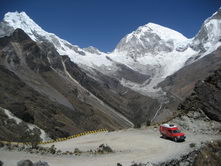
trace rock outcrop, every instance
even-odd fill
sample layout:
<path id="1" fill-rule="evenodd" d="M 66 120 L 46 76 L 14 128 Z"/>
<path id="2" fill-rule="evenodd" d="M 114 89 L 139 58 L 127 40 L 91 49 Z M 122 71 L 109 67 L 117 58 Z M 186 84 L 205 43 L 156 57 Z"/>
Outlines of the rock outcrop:
<path id="1" fill-rule="evenodd" d="M 221 110 L 220 112 L 221 104 L 221 68 L 219 68 L 219 69 L 215 71 L 215 73 L 203 81 L 199 81 L 196 85 L 194 89 L 192 94 L 181 104 L 179 108 L 183 110 L 192 111 L 203 111 L 210 119 L 215 120 L 221 122 Z"/>
<path id="2" fill-rule="evenodd" d="M 169 161 L 157 164 L 157 166 L 196 166 L 219 166 L 221 162 L 221 142 L 219 141 L 215 141 L 217 142 L 212 142 L 208 143 L 201 148 L 197 150 L 195 150 L 186 155 L 182 156 L 180 159 L 176 159 Z M 154 163 L 153 166 L 155 166 Z"/>
<path id="3" fill-rule="evenodd" d="M 210 143 L 206 146 L 201 149 L 200 150 L 193 163 L 193 166 L 216 166 L 220 165 L 221 161 L 221 141 L 215 141 L 217 142 L 212 142 Z"/>

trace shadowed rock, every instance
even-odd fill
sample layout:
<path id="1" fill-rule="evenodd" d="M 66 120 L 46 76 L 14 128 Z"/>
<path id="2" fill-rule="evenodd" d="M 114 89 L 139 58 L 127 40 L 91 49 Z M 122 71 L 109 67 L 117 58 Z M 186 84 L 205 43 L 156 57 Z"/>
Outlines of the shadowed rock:
<path id="1" fill-rule="evenodd" d="M 17 165 L 18 166 L 34 166 L 32 161 L 30 160 L 22 160 L 18 162 Z"/>

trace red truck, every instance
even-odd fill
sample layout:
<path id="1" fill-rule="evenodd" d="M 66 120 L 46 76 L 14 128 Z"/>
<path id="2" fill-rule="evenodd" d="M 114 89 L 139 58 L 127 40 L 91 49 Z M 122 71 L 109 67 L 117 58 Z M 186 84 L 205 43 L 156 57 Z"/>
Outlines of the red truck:
<path id="1" fill-rule="evenodd" d="M 186 137 L 185 134 L 180 131 L 177 126 L 176 126 L 172 124 L 164 124 L 160 125 L 160 133 L 161 133 L 163 138 L 169 138 L 174 140 L 175 142 L 180 141 L 184 141 Z"/>

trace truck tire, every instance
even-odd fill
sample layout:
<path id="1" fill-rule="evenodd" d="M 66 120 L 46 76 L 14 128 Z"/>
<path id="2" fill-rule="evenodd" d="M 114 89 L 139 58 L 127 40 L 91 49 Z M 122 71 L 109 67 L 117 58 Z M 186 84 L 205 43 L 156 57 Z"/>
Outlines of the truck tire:
<path id="1" fill-rule="evenodd" d="M 176 143 L 178 140 L 175 136 L 173 139 Z"/>

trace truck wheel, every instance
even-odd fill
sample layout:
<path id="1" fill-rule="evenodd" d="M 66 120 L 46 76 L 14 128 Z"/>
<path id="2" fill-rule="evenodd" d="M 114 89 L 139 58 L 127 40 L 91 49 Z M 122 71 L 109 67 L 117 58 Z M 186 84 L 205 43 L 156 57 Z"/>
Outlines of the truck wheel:
<path id="1" fill-rule="evenodd" d="M 176 142 L 178 141 L 178 140 L 175 136 L 173 140 Z"/>

